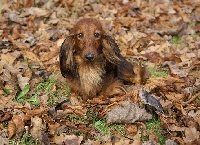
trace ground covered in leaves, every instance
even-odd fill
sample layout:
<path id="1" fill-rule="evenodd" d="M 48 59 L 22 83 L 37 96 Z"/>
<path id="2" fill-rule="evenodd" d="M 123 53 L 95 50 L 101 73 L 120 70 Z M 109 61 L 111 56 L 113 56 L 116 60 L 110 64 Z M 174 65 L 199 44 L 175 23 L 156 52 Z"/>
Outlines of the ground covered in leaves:
<path id="1" fill-rule="evenodd" d="M 185 144 L 189 145 L 200 144 L 200 24 L 200 0 L 128 0 L 48 0 L 2 0 L 0 3 L 0 144 L 83 144 L 87 145 L 110 144 L 126 145 L 130 144 L 137 145 L 164 144 L 168 145 Z M 101 96 L 82 104 L 77 97 L 72 95 L 68 97 L 70 90 L 59 72 L 59 63 L 58 56 L 61 44 L 79 18 L 92 17 L 100 19 L 106 31 L 114 37 L 121 50 L 121 54 L 126 57 L 129 61 L 138 61 L 147 68 L 148 72 L 145 76 L 143 84 L 129 86 L 129 90 L 126 95 L 107 98 Z M 144 90 L 159 100 L 163 108 L 163 110 L 144 103 L 141 96 Z M 64 104 L 60 103 L 65 100 Z"/>

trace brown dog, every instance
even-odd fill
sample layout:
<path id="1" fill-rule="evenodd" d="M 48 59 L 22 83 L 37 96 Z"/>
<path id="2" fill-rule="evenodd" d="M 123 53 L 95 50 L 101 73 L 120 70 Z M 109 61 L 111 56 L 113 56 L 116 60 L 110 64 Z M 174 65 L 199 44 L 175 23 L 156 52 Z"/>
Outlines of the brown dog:
<path id="1" fill-rule="evenodd" d="M 60 67 L 62 75 L 66 78 L 69 86 L 73 92 L 77 93 L 85 100 L 92 98 L 98 95 L 102 95 L 109 96 L 113 94 L 112 91 L 116 88 L 120 86 L 125 82 L 129 82 L 134 76 L 133 68 L 132 64 L 127 61 L 120 53 L 118 46 L 112 38 L 105 33 L 100 22 L 98 20 L 90 18 L 86 18 L 79 21 L 74 27 L 70 35 L 66 38 L 61 47 L 60 56 Z"/>

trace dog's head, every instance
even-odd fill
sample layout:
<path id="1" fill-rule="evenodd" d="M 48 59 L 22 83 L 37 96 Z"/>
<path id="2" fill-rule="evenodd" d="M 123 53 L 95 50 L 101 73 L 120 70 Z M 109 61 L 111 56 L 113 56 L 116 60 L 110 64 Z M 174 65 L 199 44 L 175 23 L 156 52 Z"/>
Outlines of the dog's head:
<path id="1" fill-rule="evenodd" d="M 76 54 L 80 56 L 83 60 L 88 61 L 94 61 L 98 58 L 101 53 L 102 55 L 102 45 L 101 38 L 104 33 L 100 22 L 95 19 L 91 19 L 83 19 L 78 22 L 75 26 L 73 32 L 76 38 L 75 39 L 75 48 Z"/>
<path id="2" fill-rule="evenodd" d="M 72 30 L 70 35 L 66 38 L 61 47 L 60 56 L 60 66 L 61 72 L 64 77 L 66 77 L 68 73 L 75 71 L 76 62 L 77 58 L 81 62 L 93 63 L 95 61 L 99 60 L 100 56 L 102 59 L 102 56 L 107 60 L 112 63 L 115 64 L 119 63 L 120 59 L 120 52 L 118 47 L 114 40 L 104 32 L 101 24 L 98 20 L 91 18 L 87 18 L 79 21 L 77 23 Z"/>

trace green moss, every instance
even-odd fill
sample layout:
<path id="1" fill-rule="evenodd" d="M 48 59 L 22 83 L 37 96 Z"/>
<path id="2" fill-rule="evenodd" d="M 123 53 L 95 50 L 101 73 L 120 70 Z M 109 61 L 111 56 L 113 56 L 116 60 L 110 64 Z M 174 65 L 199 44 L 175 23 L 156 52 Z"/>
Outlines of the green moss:
<path id="1" fill-rule="evenodd" d="M 67 120 L 71 122 L 75 122 L 87 124 L 90 125 L 87 127 L 95 128 L 100 134 L 100 135 L 104 136 L 105 135 L 114 135 L 117 131 L 117 134 L 125 135 L 125 133 L 126 129 L 124 124 L 116 124 L 118 123 L 112 124 L 107 124 L 105 119 L 99 119 L 98 116 L 98 112 L 87 112 L 87 118 L 82 118 L 76 115 L 71 115 L 66 117 Z M 77 135 L 80 134 L 83 136 L 86 136 L 83 133 L 79 132 L 76 133 Z M 93 137 L 98 138 L 97 136 L 95 137 L 95 136 Z"/>
<path id="2" fill-rule="evenodd" d="M 145 123 L 146 127 L 147 134 L 148 134 L 149 136 L 150 132 L 153 132 L 157 135 L 159 143 L 162 145 L 164 145 L 166 140 L 166 139 L 162 134 L 163 130 L 162 132 L 161 126 L 161 122 L 158 120 L 154 118 L 152 118 L 152 119 L 148 121 Z"/>
<path id="3" fill-rule="evenodd" d="M 70 90 L 66 83 L 62 82 L 57 81 L 54 75 L 53 77 L 52 77 L 47 80 L 43 82 L 41 82 L 37 84 L 36 85 L 35 90 L 36 88 L 36 94 L 39 95 L 47 95 L 49 97 L 48 102 L 48 106 L 52 106 L 57 104 L 57 101 L 63 97 L 67 97 L 70 91 Z"/>
<path id="4" fill-rule="evenodd" d="M 126 134 L 125 133 L 125 125 L 123 124 L 115 124 L 117 123 L 113 124 L 109 124 L 111 125 L 106 124 L 106 120 L 104 119 L 100 120 L 99 120 L 94 123 L 94 127 L 103 135 L 113 135 L 114 132 L 116 132 L 122 135 Z"/>
<path id="5" fill-rule="evenodd" d="M 39 143 L 30 136 L 26 134 L 24 134 L 21 139 L 19 139 L 9 140 L 9 145 L 39 145 Z"/>
<path id="6" fill-rule="evenodd" d="M 150 73 L 150 78 L 163 77 L 167 76 L 168 74 L 166 70 L 159 68 L 155 66 L 156 67 L 147 67 L 147 69 Z"/>
<path id="7" fill-rule="evenodd" d="M 54 78 L 56 77 L 54 76 L 50 78 L 43 82 L 36 84 L 32 91 L 33 92 L 35 93 L 31 94 L 29 93 L 31 88 L 30 89 L 30 85 L 25 86 L 25 88 L 19 92 L 15 98 L 14 97 L 14 101 L 21 103 L 23 103 L 27 102 L 33 105 L 38 106 L 40 105 L 40 100 L 39 102 L 38 96 L 40 96 L 44 95 L 48 96 L 48 106 L 52 106 L 57 104 L 57 101 L 63 97 L 69 96 L 68 95 L 70 90 L 66 83 L 62 82 L 60 82 Z"/>
<path id="8" fill-rule="evenodd" d="M 171 43 L 174 44 L 181 44 L 183 42 L 181 40 L 181 36 L 173 36 L 171 40 Z"/>

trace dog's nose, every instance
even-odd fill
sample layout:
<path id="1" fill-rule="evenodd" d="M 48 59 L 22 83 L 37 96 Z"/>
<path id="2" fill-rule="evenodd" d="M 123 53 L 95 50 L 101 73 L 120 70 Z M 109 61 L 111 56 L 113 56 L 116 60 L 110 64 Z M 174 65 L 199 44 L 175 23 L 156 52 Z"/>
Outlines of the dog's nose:
<path id="1" fill-rule="evenodd" d="M 94 54 L 90 53 L 87 53 L 85 56 L 86 59 L 90 61 L 94 59 Z"/>

